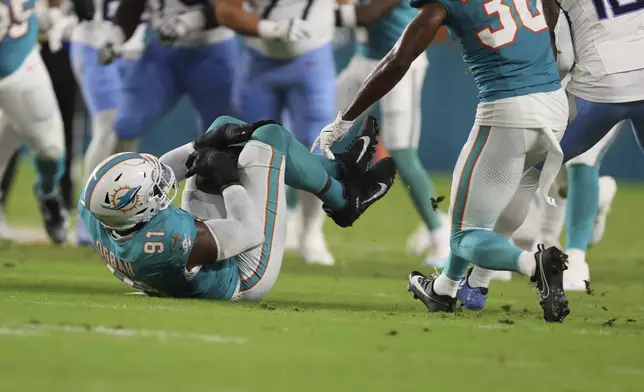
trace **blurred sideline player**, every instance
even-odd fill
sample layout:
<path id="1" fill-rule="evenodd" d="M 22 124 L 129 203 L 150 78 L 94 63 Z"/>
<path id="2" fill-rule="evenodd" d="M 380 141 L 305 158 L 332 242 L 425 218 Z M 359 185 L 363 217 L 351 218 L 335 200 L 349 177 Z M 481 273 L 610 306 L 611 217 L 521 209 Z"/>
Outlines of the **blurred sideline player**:
<path id="1" fill-rule="evenodd" d="M 280 119 L 285 109 L 288 113 L 291 128 L 302 144 L 310 147 L 320 127 L 332 120 L 336 108 L 334 83 L 335 75 L 332 42 L 334 27 L 334 14 L 335 0 L 319 0 L 315 1 L 299 0 L 289 1 L 251 0 L 244 4 L 241 0 L 217 0 L 215 8 L 218 22 L 246 36 L 240 87 L 235 99 L 242 117 L 245 121 L 258 121 L 262 119 Z M 322 230 L 325 219 L 320 200 L 308 193 L 300 193 L 301 210 L 299 233 L 299 249 L 302 259 L 307 262 L 331 265 L 336 261 L 327 247 Z"/>
<path id="2" fill-rule="evenodd" d="M 62 120 L 51 81 L 40 55 L 37 40 L 39 30 L 34 9 L 34 1 L 28 1 L 20 4 L 7 0 L 1 0 L 2 15 L 11 15 L 2 21 L 3 25 L 0 29 L 0 107 L 9 126 L 0 126 L 0 178 L 13 153 L 22 143 L 26 144 L 34 155 L 37 174 L 37 180 L 34 189 L 48 235 L 53 242 L 58 244 L 66 241 L 68 228 L 68 214 L 59 192 L 59 181 L 63 174 L 65 152 L 64 133 Z M 50 0 L 50 14 L 60 13 L 60 1 Z"/>
<path id="3" fill-rule="evenodd" d="M 41 46 L 40 54 L 50 76 L 64 125 L 65 143 L 65 151 L 73 151 L 74 138 L 73 129 L 73 119 L 75 112 L 76 86 L 69 62 L 69 56 L 65 53 L 53 53 L 48 44 L 50 30 L 59 26 L 60 19 L 54 26 L 52 22 L 48 3 L 44 1 L 35 1 L 34 11 L 39 27 L 38 41 Z M 6 205 L 6 201 L 12 185 L 18 162 L 22 155 L 22 147 L 14 152 L 10 161 L 5 167 L 0 188 L 0 238 L 11 239 L 13 235 L 4 218 L 3 209 Z M 74 154 L 66 154 L 65 158 L 63 174 L 59 182 L 60 188 L 60 195 L 67 210 L 75 209 L 76 197 L 73 181 L 72 159 Z M 65 15 L 69 10 L 69 2 L 63 0 L 60 7 Z M 7 121 L 2 120 L 3 125 Z M 53 12 L 54 18 L 57 13 Z"/>
<path id="4" fill-rule="evenodd" d="M 371 205 L 384 196 L 393 183 L 396 171 L 393 161 L 386 158 L 367 170 L 376 143 L 355 142 L 336 163 L 313 155 L 284 128 L 269 121 L 249 125 L 231 117 L 221 117 L 212 124 L 208 132 L 197 140 L 171 151 L 159 159 L 147 154 L 125 153 L 114 155 L 100 164 L 89 178 L 79 201 L 79 208 L 99 252 L 114 275 L 126 283 L 149 294 L 183 298 L 201 298 L 225 300 L 259 300 L 269 292 L 277 279 L 281 267 L 286 223 L 285 184 L 314 193 L 321 199 L 332 217 L 341 227 L 349 227 Z M 189 177 L 182 198 L 182 210 L 172 204 L 178 181 Z M 375 139 L 377 132 L 375 121 L 369 118 L 362 133 Z M 369 153 L 361 154 L 363 145 Z"/>
<path id="5" fill-rule="evenodd" d="M 119 150 L 130 149 L 136 146 L 136 140 L 148 132 L 154 123 L 174 107 L 185 93 L 197 113 L 198 129 L 203 129 L 203 124 L 210 124 L 215 118 L 231 111 L 233 82 L 237 57 L 237 45 L 232 31 L 223 27 L 217 27 L 213 10 L 209 0 L 188 1 L 180 0 L 121 0 L 115 14 L 114 21 L 116 27 L 101 53 L 102 63 L 109 63 L 122 52 L 124 42 L 131 38 L 139 24 L 147 3 L 149 16 L 145 48 L 140 58 L 128 71 L 122 82 L 121 98 L 118 102 L 115 130 L 120 140 Z"/>
<path id="6" fill-rule="evenodd" d="M 432 312 L 455 312 L 459 284 L 470 263 L 492 270 L 512 270 L 530 277 L 540 290 L 540 304 L 544 311 L 544 319 L 549 322 L 562 322 L 569 310 L 562 284 L 567 256 L 557 248 L 540 246 L 537 252 L 527 252 L 511 244 L 508 239 L 524 220 L 529 208 L 531 199 L 538 186 L 544 199 L 552 203 L 545 192 L 549 190 L 562 163 L 563 155 L 558 143 L 567 125 L 568 103 L 560 82 L 550 43 L 548 28 L 540 1 L 532 4 L 522 0 L 516 0 L 506 3 L 499 1 L 419 0 L 411 3 L 420 9 L 398 42 L 365 81 L 350 106 L 331 124 L 323 129 L 317 141 L 323 153 L 328 154 L 330 145 L 344 135 L 357 117 L 391 90 L 403 77 L 417 57 L 423 55 L 441 25 L 446 24 L 452 35 L 461 42 L 464 60 L 469 65 L 479 90 L 479 103 L 473 129 L 457 161 L 452 184 L 450 213 L 452 217 L 451 254 L 446 267 L 436 279 L 430 280 L 415 270 L 409 275 L 408 290 Z M 546 159 L 542 173 L 531 167 Z"/>
<path id="7" fill-rule="evenodd" d="M 419 56 L 399 83 L 379 101 L 382 127 L 382 142 L 395 162 L 401 177 L 409 191 L 413 202 L 423 222 L 419 229 L 410 237 L 408 247 L 410 251 L 419 254 L 430 248 L 424 263 L 430 266 L 442 267 L 449 256 L 449 227 L 443 224 L 441 213 L 433 210 L 430 200 L 435 196 L 434 187 L 418 156 L 418 145 L 421 134 L 422 109 L 421 104 L 422 93 L 428 61 L 426 56 Z M 368 34 L 368 39 L 359 49 L 347 68 L 338 76 L 336 83 L 339 109 L 347 107 L 359 87 L 381 60 L 394 46 L 417 11 L 409 5 L 408 0 L 382 0 L 378 1 L 362 2 L 358 5 L 350 4 L 341 4 L 336 12 L 336 25 L 347 27 L 366 27 Z"/>
<path id="8" fill-rule="evenodd" d="M 118 4 L 117 0 L 74 0 L 75 15 L 79 21 L 74 27 L 71 37 L 70 55 L 75 76 L 80 87 L 88 111 L 91 117 L 91 138 L 84 157 L 84 175 L 91 173 L 97 164 L 115 152 L 117 143 L 117 139 L 114 129 L 116 110 L 121 94 L 122 79 L 125 74 L 133 65 L 133 60 L 124 58 L 130 56 L 136 57 L 137 53 L 127 52 L 128 44 L 123 47 L 124 57 L 116 60 L 111 64 L 105 65 L 99 63 L 99 50 L 104 42 L 114 35 L 117 28 L 109 21 L 113 19 Z M 78 220 L 76 227 L 76 240 L 79 245 L 91 245 L 91 239 L 82 221 Z M 141 40 L 142 30 L 128 42 L 129 47 L 136 46 L 137 40 Z"/>

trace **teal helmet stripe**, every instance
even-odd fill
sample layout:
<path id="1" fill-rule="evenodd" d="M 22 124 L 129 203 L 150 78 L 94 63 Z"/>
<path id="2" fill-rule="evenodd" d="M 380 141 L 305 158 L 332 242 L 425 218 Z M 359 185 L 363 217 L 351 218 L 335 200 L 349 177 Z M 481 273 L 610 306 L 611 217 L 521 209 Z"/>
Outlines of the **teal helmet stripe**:
<path id="1" fill-rule="evenodd" d="M 144 159 L 142 155 L 137 153 L 124 153 L 115 156 L 111 159 L 106 162 L 96 171 L 94 176 L 89 181 L 86 188 L 84 202 L 88 209 L 90 204 L 91 197 L 95 188 L 97 184 L 100 180 L 107 172 L 120 163 L 132 159 Z"/>

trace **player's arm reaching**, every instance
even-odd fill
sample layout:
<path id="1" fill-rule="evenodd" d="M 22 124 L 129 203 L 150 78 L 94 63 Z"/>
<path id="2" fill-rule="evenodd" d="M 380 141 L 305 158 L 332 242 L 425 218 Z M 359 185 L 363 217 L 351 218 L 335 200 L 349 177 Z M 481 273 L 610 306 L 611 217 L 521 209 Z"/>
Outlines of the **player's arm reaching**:
<path id="1" fill-rule="evenodd" d="M 237 159 L 235 155 L 209 148 L 199 150 L 191 155 L 186 163 L 189 168 L 187 172 L 187 177 L 197 174 L 208 178 L 218 185 L 225 204 L 226 212 L 226 219 L 214 219 L 203 221 L 195 220 L 197 231 L 196 241 L 186 266 L 188 270 L 203 265 L 226 259 L 255 248 L 263 243 L 264 239 L 263 230 L 260 220 L 252 202 L 244 187 L 240 184 L 237 169 Z"/>
<path id="2" fill-rule="evenodd" d="M 356 96 L 346 109 L 338 114 L 335 121 L 324 128 L 314 143 L 312 151 L 319 146 L 327 158 L 333 158 L 330 148 L 335 142 L 343 138 L 350 129 L 356 119 L 365 111 L 389 92 L 404 76 L 415 59 L 424 54 L 425 50 L 433 40 L 440 26 L 444 24 L 447 16 L 447 11 L 443 5 L 432 0 L 421 2 L 420 11 L 407 27 L 399 40 L 389 53 L 385 56 L 362 84 Z"/>
<path id="3" fill-rule="evenodd" d="M 246 11 L 243 6 L 243 0 L 211 0 L 215 11 L 216 19 L 220 25 L 227 27 L 242 35 L 262 38 L 263 39 L 278 39 L 293 42 L 302 40 L 308 38 L 310 35 L 305 22 L 298 19 L 290 19 L 275 21 L 263 19 L 256 15 Z"/>
<path id="4" fill-rule="evenodd" d="M 361 4 L 339 3 L 335 13 L 336 26 L 341 27 L 368 27 L 377 20 L 388 14 L 399 4 L 401 0 L 374 0 L 367 3 Z"/>

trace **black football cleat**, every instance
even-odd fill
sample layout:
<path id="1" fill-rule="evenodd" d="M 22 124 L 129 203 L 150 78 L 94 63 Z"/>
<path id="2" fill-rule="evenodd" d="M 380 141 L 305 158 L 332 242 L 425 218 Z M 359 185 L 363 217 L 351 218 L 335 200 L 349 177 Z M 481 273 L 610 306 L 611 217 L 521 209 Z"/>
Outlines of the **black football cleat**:
<path id="1" fill-rule="evenodd" d="M 569 304 L 566 298 L 563 287 L 563 273 L 567 268 L 567 262 L 568 256 L 556 247 L 545 248 L 543 244 L 539 244 L 537 253 L 535 253 L 536 267 L 535 275 L 529 279 L 535 283 L 540 294 L 540 304 L 544 312 L 544 318 L 546 322 L 563 322 L 566 316 L 570 313 Z"/>
<path id="2" fill-rule="evenodd" d="M 335 154 L 335 160 L 339 165 L 340 171 L 339 180 L 350 180 L 355 179 L 369 169 L 376 150 L 377 140 L 380 130 L 377 120 L 374 116 L 369 115 L 363 122 L 359 133 L 345 151 L 341 153 Z"/>
<path id="3" fill-rule="evenodd" d="M 414 271 L 409 274 L 407 290 L 413 294 L 414 299 L 420 300 L 427 308 L 431 312 L 442 312 L 451 313 L 455 312 L 456 308 L 457 299 L 446 295 L 439 295 L 434 292 L 433 288 L 434 280 L 430 280 L 421 273 L 417 271 Z"/>
<path id="4" fill-rule="evenodd" d="M 323 207 L 328 216 L 332 218 L 336 224 L 342 227 L 349 227 L 374 203 L 384 197 L 393 185 L 396 174 L 396 166 L 392 158 L 384 158 L 379 161 L 360 177 L 354 180 L 343 182 L 344 194 L 347 200 L 347 204 L 341 210 L 333 210 Z"/>
<path id="5" fill-rule="evenodd" d="M 61 244 L 67 241 L 69 229 L 70 226 L 68 212 L 62 200 L 57 194 L 53 196 L 43 197 L 39 197 L 39 206 L 44 223 L 46 231 L 49 237 L 54 244 Z"/>

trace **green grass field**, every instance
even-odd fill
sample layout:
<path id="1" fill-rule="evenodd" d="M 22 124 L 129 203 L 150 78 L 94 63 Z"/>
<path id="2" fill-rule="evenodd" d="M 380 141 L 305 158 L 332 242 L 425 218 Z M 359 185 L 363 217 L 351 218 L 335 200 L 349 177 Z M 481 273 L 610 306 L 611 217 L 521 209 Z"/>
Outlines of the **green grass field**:
<path id="1" fill-rule="evenodd" d="M 286 255 L 281 275 L 273 290 L 263 303 L 229 303 L 159 299 L 127 294 L 133 291 L 113 277 L 93 250 L 65 246 L 1 244 L 0 251 L 0 391 L 107 391 L 438 391 L 452 389 L 502 392 L 555 391 L 638 391 L 644 384 L 644 265 L 641 234 L 643 186 L 620 184 L 604 241 L 590 252 L 594 295 L 574 293 L 569 295 L 572 313 L 561 326 L 543 323 L 536 293 L 520 275 L 508 283 L 493 283 L 486 311 L 448 315 L 430 314 L 406 292 L 406 274 L 419 266 L 420 259 L 404 254 L 406 238 L 418 222 L 401 185 L 368 213 L 352 229 L 341 230 L 327 224 L 327 240 L 340 262 L 333 267 L 303 265 L 294 254 Z M 9 221 L 17 225 L 39 224 L 30 185 L 31 169 L 23 166 L 8 208 Z M 444 178 L 437 183 L 440 194 L 448 194 L 448 180 Z"/>

